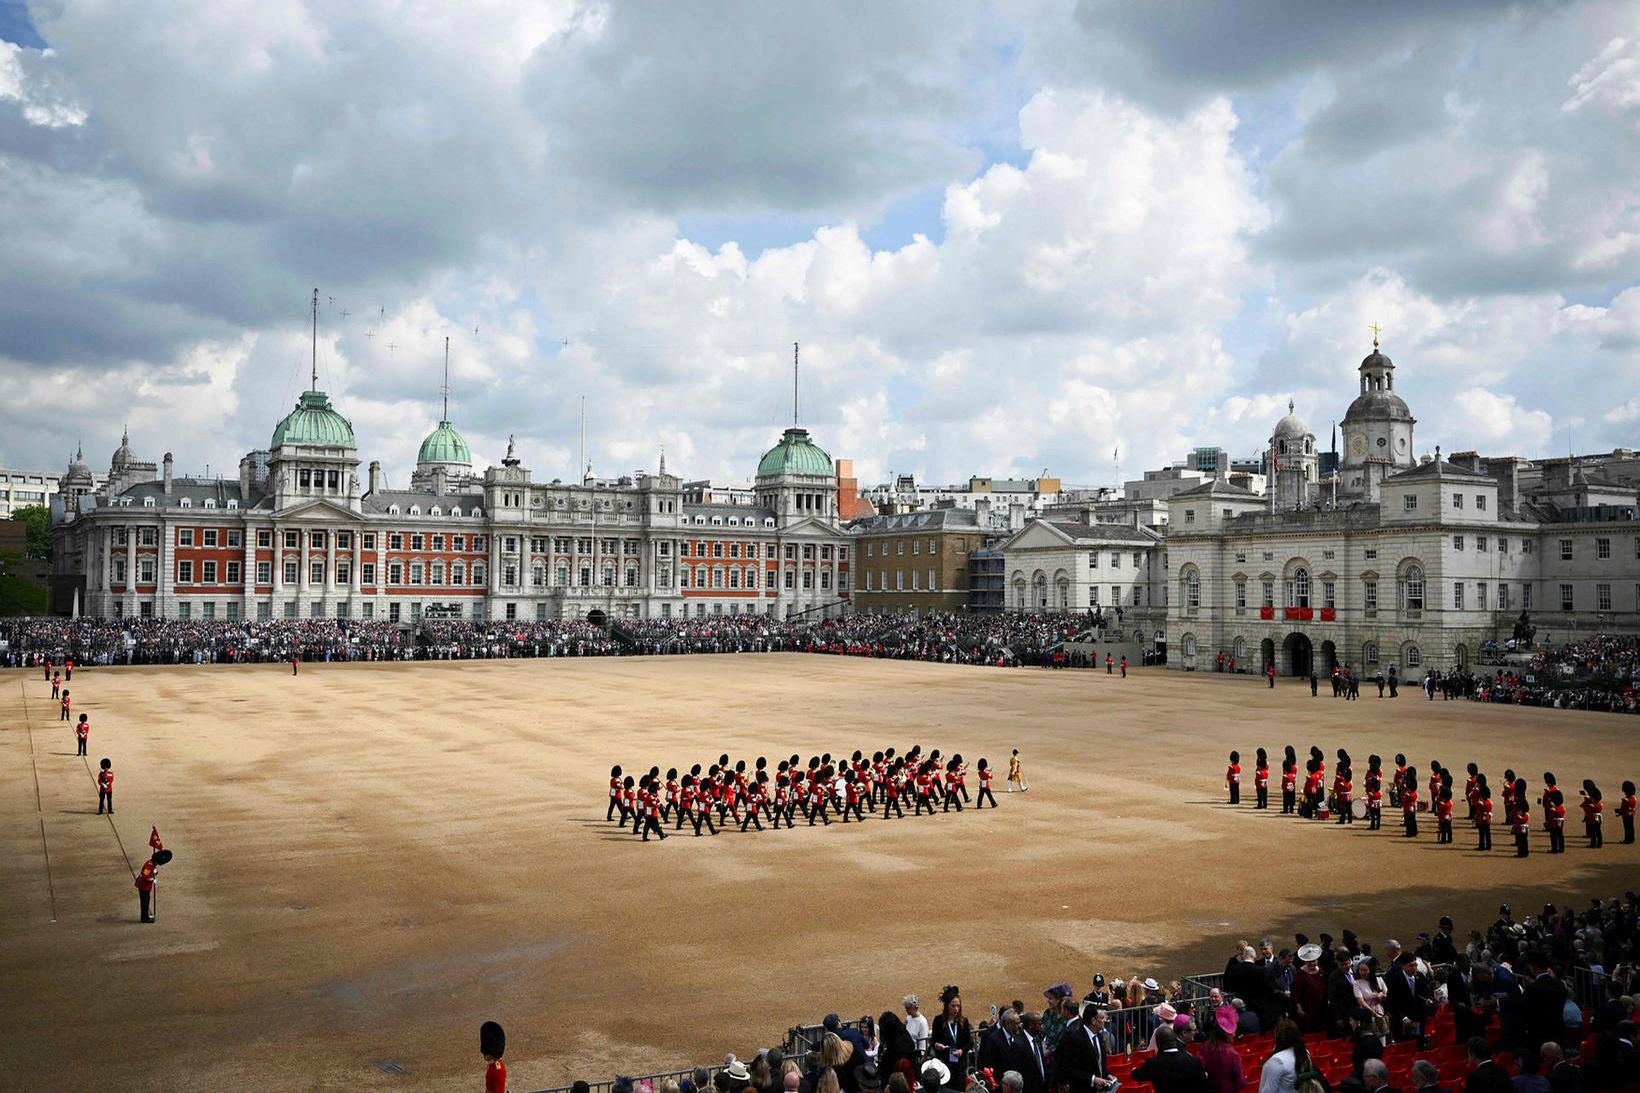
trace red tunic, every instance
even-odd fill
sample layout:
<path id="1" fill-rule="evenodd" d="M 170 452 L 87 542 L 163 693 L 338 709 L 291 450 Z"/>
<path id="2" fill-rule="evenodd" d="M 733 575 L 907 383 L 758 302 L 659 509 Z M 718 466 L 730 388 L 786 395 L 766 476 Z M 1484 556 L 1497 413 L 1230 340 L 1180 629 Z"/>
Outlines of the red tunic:
<path id="1" fill-rule="evenodd" d="M 507 1093 L 507 1072 L 504 1062 L 498 1059 L 488 1065 L 485 1075 L 485 1093 Z"/>
<path id="2" fill-rule="evenodd" d="M 157 879 L 155 863 L 150 859 L 144 863 L 135 881 L 135 886 L 139 891 L 151 892 L 154 888 Z"/>
<path id="3" fill-rule="evenodd" d="M 88 739 L 89 722 L 81 722 L 76 725 L 76 734 L 78 739 L 82 741 Z"/>
<path id="4" fill-rule="evenodd" d="M 1403 791 L 1401 799 L 1401 803 L 1404 814 L 1410 816 L 1415 814 L 1417 810 L 1417 795 L 1416 790 L 1410 788 Z"/>
<path id="5" fill-rule="evenodd" d="M 1517 812 L 1512 825 L 1512 832 L 1517 835 L 1524 835 L 1529 833 L 1530 814 L 1528 809 L 1522 806 Z"/>
<path id="6" fill-rule="evenodd" d="M 1227 769 L 1226 780 L 1228 785 L 1239 785 L 1241 778 L 1241 768 L 1239 763 L 1231 763 Z"/>
<path id="7" fill-rule="evenodd" d="M 100 793 L 111 793 L 114 779 L 114 774 L 112 770 L 103 770 L 99 772 L 97 780 Z"/>
<path id="8" fill-rule="evenodd" d="M 1255 785 L 1256 789 L 1263 790 L 1267 788 L 1269 779 L 1269 769 L 1267 765 L 1262 765 L 1256 768 L 1255 777 Z"/>

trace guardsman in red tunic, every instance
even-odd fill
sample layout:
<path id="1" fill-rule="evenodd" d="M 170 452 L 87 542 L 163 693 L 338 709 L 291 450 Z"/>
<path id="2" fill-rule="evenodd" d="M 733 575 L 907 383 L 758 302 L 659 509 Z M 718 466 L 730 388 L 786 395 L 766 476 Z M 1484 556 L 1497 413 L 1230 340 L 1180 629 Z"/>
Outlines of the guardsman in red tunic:
<path id="1" fill-rule="evenodd" d="M 1348 766 L 1340 766 L 1335 776 L 1334 787 L 1334 794 L 1339 815 L 1338 824 L 1353 824 L 1353 789 L 1352 772 Z"/>
<path id="2" fill-rule="evenodd" d="M 885 793 L 882 818 L 886 820 L 890 818 L 890 812 L 894 813 L 896 818 L 904 818 L 903 807 L 900 801 L 904 775 L 902 759 L 897 759 L 887 772 L 884 785 Z"/>
<path id="3" fill-rule="evenodd" d="M 1449 843 L 1453 842 L 1452 819 L 1454 809 L 1451 788 L 1443 785 L 1437 809 L 1437 830 L 1439 843 Z"/>
<path id="4" fill-rule="evenodd" d="M 629 822 L 634 822 L 637 810 L 637 793 L 633 776 L 628 775 L 624 777 L 622 786 L 621 809 L 621 823 L 623 827 Z M 635 826 L 634 833 L 638 833 Z"/>
<path id="5" fill-rule="evenodd" d="M 100 762 L 100 769 L 97 776 L 98 798 L 98 815 L 102 814 L 105 806 L 109 815 L 113 814 L 112 791 L 114 780 L 114 774 L 111 768 L 111 760 L 105 757 Z"/>
<path id="6" fill-rule="evenodd" d="M 1239 751 L 1233 750 L 1229 754 L 1229 762 L 1225 778 L 1225 783 L 1229 792 L 1229 803 L 1233 805 L 1239 804 L 1240 794 L 1241 769 Z"/>
<path id="7" fill-rule="evenodd" d="M 976 799 L 976 808 L 982 808 L 988 799 L 994 810 L 997 806 L 997 802 L 991 787 L 993 773 L 989 768 L 987 758 L 981 757 L 976 767 L 979 784 L 979 789 Z"/>
<path id="8" fill-rule="evenodd" d="M 612 767 L 609 782 L 609 803 L 606 813 L 606 821 L 614 821 L 617 811 L 620 813 L 623 827 L 625 822 L 625 808 L 622 802 L 622 768 L 619 764 Z"/>
<path id="9" fill-rule="evenodd" d="M 1370 781 L 1366 799 L 1370 830 L 1379 830 L 1381 826 L 1381 818 L 1383 799 L 1383 792 L 1381 786 L 1381 779 L 1376 781 Z"/>
<path id="10" fill-rule="evenodd" d="M 89 727 L 88 716 L 82 713 L 76 726 L 77 756 L 87 756 L 87 751 Z"/>
<path id="11" fill-rule="evenodd" d="M 1296 764 L 1293 759 L 1288 758 L 1283 761 L 1281 781 L 1283 804 L 1282 810 L 1283 814 L 1290 814 L 1296 811 Z"/>
<path id="12" fill-rule="evenodd" d="M 53 677 L 53 661 L 48 657 L 43 663 L 43 677 L 44 681 L 50 683 Z"/>
<path id="13" fill-rule="evenodd" d="M 641 796 L 641 801 L 644 812 L 643 818 L 642 841 L 648 841 L 651 831 L 663 840 L 668 836 L 659 825 L 660 803 L 659 787 L 652 782 L 647 782 L 647 787 Z"/>
<path id="14" fill-rule="evenodd" d="M 1469 819 L 1473 820 L 1477 810 L 1478 802 L 1477 794 L 1479 773 L 1477 764 L 1472 762 L 1467 765 L 1467 777 L 1465 789 L 1465 797 L 1468 815 Z"/>
<path id="15" fill-rule="evenodd" d="M 1270 772 L 1267 754 L 1264 748 L 1259 747 L 1256 754 L 1255 781 L 1256 809 L 1267 809 L 1268 801 L 1268 789 Z"/>
<path id="16" fill-rule="evenodd" d="M 1598 848 L 1603 846 L 1603 796 L 1597 785 L 1590 780 L 1585 780 L 1581 805 L 1584 815 L 1586 834 L 1589 840 L 1588 848 Z"/>
<path id="17" fill-rule="evenodd" d="M 1401 793 L 1401 806 L 1403 813 L 1404 837 L 1416 837 L 1418 833 L 1416 774 L 1415 769 L 1408 767 L 1406 780 Z"/>
<path id="18" fill-rule="evenodd" d="M 1516 857 L 1525 859 L 1529 854 L 1530 813 L 1526 798 L 1526 787 L 1523 779 L 1517 779 L 1514 786 L 1514 795 L 1516 802 L 1516 811 L 1514 820 L 1511 826 L 1515 837 Z"/>
<path id="19" fill-rule="evenodd" d="M 681 808 L 679 804 L 679 792 L 678 773 L 676 768 L 669 768 L 666 779 L 664 802 L 661 811 L 662 820 L 671 819 L 675 811 L 681 820 Z"/>
<path id="20" fill-rule="evenodd" d="M 749 787 L 745 813 L 740 819 L 739 826 L 741 831 L 746 831 L 749 825 L 754 825 L 758 831 L 763 831 L 763 826 L 758 815 L 763 803 L 764 789 L 762 783 L 755 782 Z"/>
<path id="21" fill-rule="evenodd" d="M 62 681 L 59 675 L 54 674 L 51 679 L 51 684 L 52 690 L 51 697 L 55 700 L 60 698 Z"/>
<path id="22" fill-rule="evenodd" d="M 1119 668 L 1121 677 L 1125 679 L 1127 672 L 1127 661 L 1124 653 L 1119 660 Z"/>
<path id="23" fill-rule="evenodd" d="M 1563 793 L 1557 788 L 1548 794 L 1548 801 L 1545 805 L 1546 820 L 1545 825 L 1549 840 L 1549 853 L 1564 853 L 1564 834 L 1565 812 Z"/>
<path id="24" fill-rule="evenodd" d="M 151 902 L 157 879 L 157 868 L 151 857 L 143 865 L 135 881 L 135 886 L 139 892 L 140 912 L 140 923 L 151 923 L 155 921 L 150 909 Z"/>
<path id="25" fill-rule="evenodd" d="M 788 829 L 792 828 L 791 815 L 792 809 L 790 785 L 788 775 L 782 771 L 777 774 L 774 796 L 774 805 L 772 815 L 772 825 L 774 829 L 778 829 L 782 820 L 786 821 Z"/>
<path id="26" fill-rule="evenodd" d="M 61 711 L 60 720 L 65 721 L 71 721 L 71 696 L 68 690 L 64 689 L 61 694 Z"/>
<path id="27" fill-rule="evenodd" d="M 1266 673 L 1269 688 L 1274 690 L 1276 675 L 1276 667 L 1272 664 L 1267 668 Z"/>
<path id="28" fill-rule="evenodd" d="M 958 783 L 956 772 L 958 761 L 954 757 L 947 765 L 944 775 L 945 793 L 942 811 L 948 812 L 954 802 L 959 813 L 963 811 L 963 804 L 961 799 L 958 795 Z"/>
<path id="29" fill-rule="evenodd" d="M 1504 776 L 1504 784 L 1502 792 L 1506 823 L 1513 829 L 1516 808 L 1515 791 L 1516 778 L 1513 769 L 1506 769 Z"/>
<path id="30" fill-rule="evenodd" d="M 485 1093 L 507 1093 L 507 1068 L 502 1059 L 505 1048 L 505 1034 L 502 1026 L 493 1021 L 486 1021 L 481 1026 L 480 1032 L 481 1046 L 481 1056 L 488 1064 L 485 1075 Z"/>
<path id="31" fill-rule="evenodd" d="M 1618 815 L 1622 822 L 1624 830 L 1623 844 L 1635 844 L 1636 786 L 1632 780 L 1625 780 L 1622 784 L 1622 791 L 1624 795 L 1618 807 Z"/>
<path id="32" fill-rule="evenodd" d="M 1483 775 L 1477 783 L 1477 804 L 1475 818 L 1478 836 L 1477 850 L 1492 850 L 1492 836 L 1491 832 L 1494 816 L 1493 804 L 1489 790 Z"/>
<path id="33" fill-rule="evenodd" d="M 1108 652 L 1104 662 L 1107 670 L 1107 674 L 1112 674 L 1114 662 L 1113 656 Z"/>
<path id="34" fill-rule="evenodd" d="M 65 682 L 71 681 L 74 664 L 73 660 L 70 658 L 65 660 L 64 669 L 64 676 Z"/>

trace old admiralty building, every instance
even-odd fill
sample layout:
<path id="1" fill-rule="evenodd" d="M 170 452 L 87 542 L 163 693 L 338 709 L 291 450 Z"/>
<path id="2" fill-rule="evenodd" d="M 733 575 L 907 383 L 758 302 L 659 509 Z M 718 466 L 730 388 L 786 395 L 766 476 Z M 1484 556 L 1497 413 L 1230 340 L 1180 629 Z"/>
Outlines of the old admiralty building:
<path id="1" fill-rule="evenodd" d="M 268 448 L 244 455 L 235 480 L 174 477 L 171 453 L 159 465 L 139 459 L 125 436 L 100 487 L 78 453 L 53 504 L 53 610 L 99 617 L 154 616 L 185 619 L 358 618 L 411 622 L 429 618 L 529 620 L 698 617 L 752 613 L 798 618 L 842 613 L 849 599 L 850 544 L 838 521 L 838 481 L 833 460 L 795 424 L 761 457 L 750 495 L 733 504 L 692 504 L 661 456 L 657 472 L 609 479 L 538 482 L 511 445 L 500 465 L 477 470 L 466 440 L 447 419 L 439 422 L 420 447 L 409 490 L 384 489 L 379 462 L 371 461 L 362 476 L 353 426 L 314 384 L 273 430 Z"/>

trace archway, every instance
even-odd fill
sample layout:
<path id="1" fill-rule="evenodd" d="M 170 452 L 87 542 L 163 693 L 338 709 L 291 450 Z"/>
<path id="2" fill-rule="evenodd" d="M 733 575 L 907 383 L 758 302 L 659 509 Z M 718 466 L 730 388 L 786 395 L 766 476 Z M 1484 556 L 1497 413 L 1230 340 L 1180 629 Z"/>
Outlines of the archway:
<path id="1" fill-rule="evenodd" d="M 586 621 L 593 625 L 602 627 L 606 625 L 607 619 L 605 612 L 601 609 L 594 608 L 586 615 Z"/>
<path id="2" fill-rule="evenodd" d="M 1335 643 L 1329 640 L 1322 642 L 1320 650 L 1320 667 L 1323 672 L 1329 673 L 1339 664 L 1337 656 Z"/>
<path id="3" fill-rule="evenodd" d="M 1309 677 L 1313 664 L 1313 650 L 1311 640 L 1303 633 L 1293 632 L 1284 640 L 1283 650 L 1288 666 L 1288 674 L 1297 677 Z"/>
<path id="4" fill-rule="evenodd" d="M 1467 647 L 1463 644 L 1459 644 L 1454 647 L 1454 664 L 1455 668 L 1461 671 L 1469 668 L 1469 657 Z"/>
<path id="5" fill-rule="evenodd" d="M 1260 671 L 1266 674 L 1275 662 L 1275 645 L 1273 639 L 1265 638 L 1260 643 Z"/>

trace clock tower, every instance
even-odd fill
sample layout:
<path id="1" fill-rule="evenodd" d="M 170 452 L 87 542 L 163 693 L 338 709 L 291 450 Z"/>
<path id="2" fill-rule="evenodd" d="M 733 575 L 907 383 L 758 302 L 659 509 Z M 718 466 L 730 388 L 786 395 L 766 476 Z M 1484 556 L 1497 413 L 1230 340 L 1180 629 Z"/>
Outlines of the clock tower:
<path id="1" fill-rule="evenodd" d="M 1405 402 L 1394 391 L 1394 364 L 1381 350 L 1375 333 L 1372 352 L 1359 365 L 1360 393 L 1350 406 L 1340 425 L 1344 443 L 1338 474 L 1340 496 L 1355 500 L 1377 501 L 1379 484 L 1386 476 L 1414 466 L 1413 431 L 1415 420 Z"/>

